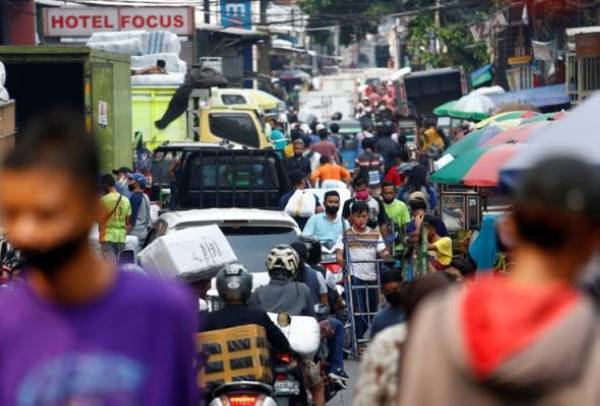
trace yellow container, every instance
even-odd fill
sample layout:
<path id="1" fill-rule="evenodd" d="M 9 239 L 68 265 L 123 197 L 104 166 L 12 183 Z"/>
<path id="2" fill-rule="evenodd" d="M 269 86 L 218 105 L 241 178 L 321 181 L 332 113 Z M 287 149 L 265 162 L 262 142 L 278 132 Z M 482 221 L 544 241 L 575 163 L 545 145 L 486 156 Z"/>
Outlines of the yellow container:
<path id="1" fill-rule="evenodd" d="M 132 142 L 134 139 L 135 133 L 139 131 L 143 134 L 143 139 L 149 149 L 153 150 L 162 144 L 166 141 L 184 141 L 188 139 L 187 118 L 185 114 L 170 123 L 168 127 L 163 130 L 159 130 L 154 124 L 155 121 L 160 119 L 166 110 L 171 99 L 178 86 L 150 86 L 136 85 L 131 87 L 132 103 Z"/>
<path id="2" fill-rule="evenodd" d="M 198 377 L 198 383 L 201 388 L 228 382 L 241 381 L 259 381 L 271 384 L 272 376 L 268 343 L 265 330 L 262 326 L 249 324 L 241 326 L 201 333 L 197 335 L 197 351 L 203 355 L 205 361 Z"/>

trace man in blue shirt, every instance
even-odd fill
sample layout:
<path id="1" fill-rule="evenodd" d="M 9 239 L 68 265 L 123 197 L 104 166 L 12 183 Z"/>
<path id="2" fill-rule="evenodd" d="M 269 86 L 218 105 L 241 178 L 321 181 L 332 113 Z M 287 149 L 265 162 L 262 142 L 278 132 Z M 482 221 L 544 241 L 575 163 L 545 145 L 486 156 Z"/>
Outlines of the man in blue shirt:
<path id="1" fill-rule="evenodd" d="M 309 218 L 301 234 L 306 235 L 313 236 L 323 244 L 330 246 L 335 244 L 345 228 L 349 226 L 347 222 L 337 215 L 340 207 L 340 196 L 338 192 L 334 190 L 330 190 L 324 194 L 325 212 L 316 214 Z"/>
<path id="2" fill-rule="evenodd" d="M 388 327 L 396 325 L 405 321 L 406 317 L 402 308 L 403 289 L 402 278 L 402 273 L 396 270 L 387 270 L 381 274 L 380 280 L 382 292 L 389 306 L 382 309 L 376 314 L 372 321 L 371 326 L 370 339 L 372 340 L 376 334 Z"/>

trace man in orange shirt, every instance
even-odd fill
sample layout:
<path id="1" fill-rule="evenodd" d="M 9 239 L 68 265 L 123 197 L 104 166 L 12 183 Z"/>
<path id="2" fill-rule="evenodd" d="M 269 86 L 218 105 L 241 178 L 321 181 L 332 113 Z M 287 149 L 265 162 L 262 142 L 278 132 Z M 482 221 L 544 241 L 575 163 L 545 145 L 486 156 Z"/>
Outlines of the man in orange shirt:
<path id="1" fill-rule="evenodd" d="M 323 155 L 320 159 L 320 167 L 313 171 L 310 177 L 311 182 L 314 188 L 316 186 L 318 181 L 321 183 L 327 180 L 332 180 L 343 181 L 347 185 L 351 179 L 351 175 L 349 171 L 345 168 L 341 166 L 331 162 L 331 159 L 327 156 Z"/>

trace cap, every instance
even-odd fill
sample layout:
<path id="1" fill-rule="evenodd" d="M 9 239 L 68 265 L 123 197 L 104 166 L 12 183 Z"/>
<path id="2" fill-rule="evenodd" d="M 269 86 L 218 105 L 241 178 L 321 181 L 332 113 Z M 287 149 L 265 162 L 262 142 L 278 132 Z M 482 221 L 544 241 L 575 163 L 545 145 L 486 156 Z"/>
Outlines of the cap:
<path id="1" fill-rule="evenodd" d="M 146 179 L 144 175 L 138 172 L 132 174 L 131 173 L 127 175 L 128 178 L 132 180 L 133 180 L 139 184 L 141 188 L 146 188 L 147 183 Z"/>
<path id="2" fill-rule="evenodd" d="M 111 172 L 115 175 L 117 175 L 120 173 L 124 173 L 122 172 L 129 174 L 133 172 L 130 168 L 124 166 L 117 169 L 115 169 Z"/>
<path id="3" fill-rule="evenodd" d="M 409 201 L 420 200 L 426 203 L 427 201 L 427 199 L 424 193 L 420 191 L 415 191 L 409 195 Z"/>

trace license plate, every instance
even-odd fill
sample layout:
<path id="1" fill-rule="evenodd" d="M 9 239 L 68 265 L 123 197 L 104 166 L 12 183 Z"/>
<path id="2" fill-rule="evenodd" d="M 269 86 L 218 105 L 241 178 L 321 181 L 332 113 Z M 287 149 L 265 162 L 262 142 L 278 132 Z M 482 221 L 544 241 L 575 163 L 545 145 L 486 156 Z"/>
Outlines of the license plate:
<path id="1" fill-rule="evenodd" d="M 300 395 L 300 387 L 299 382 L 293 381 L 276 381 L 274 385 L 275 395 L 286 395 L 290 394 L 293 395 Z"/>

